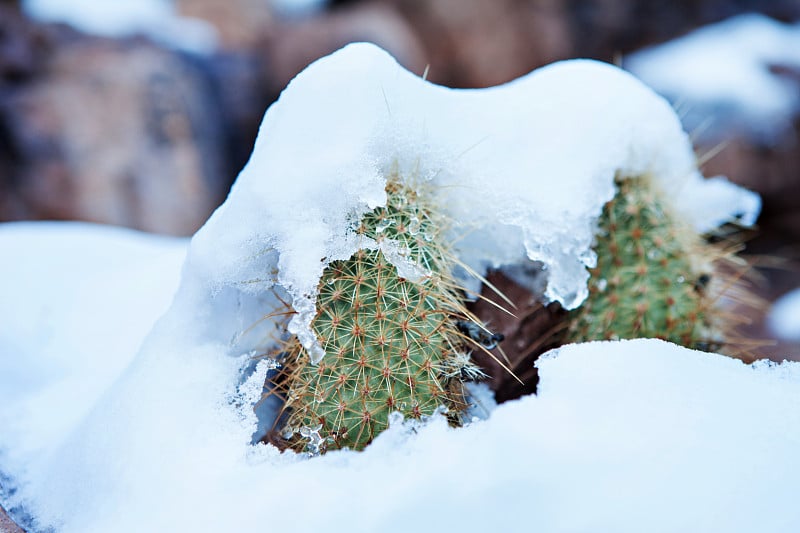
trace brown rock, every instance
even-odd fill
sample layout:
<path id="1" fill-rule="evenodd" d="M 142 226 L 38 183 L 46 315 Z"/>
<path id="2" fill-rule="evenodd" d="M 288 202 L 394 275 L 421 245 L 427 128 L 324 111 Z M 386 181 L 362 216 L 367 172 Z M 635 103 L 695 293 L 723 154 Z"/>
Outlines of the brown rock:
<path id="1" fill-rule="evenodd" d="M 274 19 L 270 5 L 270 0 L 227 0 L 223 2 L 216 0 L 176 0 L 176 10 L 183 16 L 201 19 L 210 23 L 218 32 L 221 47 L 225 50 L 247 50 L 256 47 L 269 33 L 274 25 Z"/>
<path id="2" fill-rule="evenodd" d="M 177 5 L 181 15 L 200 18 L 212 24 L 220 34 L 222 50 L 207 59 L 207 66 L 213 78 L 218 81 L 217 90 L 221 100 L 221 109 L 229 129 L 230 160 L 234 169 L 241 168 L 250 152 L 264 111 L 295 75 L 313 61 L 334 51 L 351 42 L 368 41 L 376 43 L 389 51 L 406 67 L 419 73 L 424 70 L 424 54 L 417 38 L 404 19 L 390 5 L 362 4 L 299 18 L 282 18 L 272 12 L 270 0 L 232 0 L 223 5 L 213 0 L 178 0 Z"/>
<path id="3" fill-rule="evenodd" d="M 18 5 L 12 2 L 0 3 L 0 80 L 0 84 L 25 78 L 33 74 L 41 61 L 45 46 L 44 37 L 40 29 L 22 16 Z"/>
<path id="4" fill-rule="evenodd" d="M 538 382 L 538 371 L 533 365 L 541 354 L 562 344 L 562 332 L 566 325 L 566 312 L 557 304 L 543 306 L 535 295 L 500 272 L 490 272 L 487 277 L 488 281 L 514 305 L 510 307 L 495 291 L 484 285 L 480 299 L 470 306 L 470 310 L 486 324 L 493 333 L 501 333 L 505 338 L 490 355 L 479 350 L 473 350 L 473 359 L 489 375 L 488 384 L 495 393 L 496 401 L 502 402 L 535 392 Z"/>
<path id="5" fill-rule="evenodd" d="M 43 67 L 32 79 L 9 86 L 0 102 L 0 135 L 7 138 L 12 165 L 0 174 L 5 182 L 5 209 L 0 218 L 76 219 L 123 225 L 149 231 L 183 235 L 196 231 L 221 199 L 230 180 L 223 160 L 224 138 L 220 116 L 203 73 L 184 58 L 141 39 L 118 41 L 87 37 L 71 32 L 57 32 Z"/>
<path id="6" fill-rule="evenodd" d="M 371 42 L 380 46 L 389 52 L 407 69 L 422 75 L 425 67 L 424 53 L 415 34 L 403 18 L 391 6 L 379 4 L 357 4 L 328 13 L 294 22 L 286 21 L 275 28 L 265 41 L 265 52 L 268 59 L 269 72 L 267 76 L 276 95 L 298 73 L 314 60 L 331 53 L 351 42 Z"/>
<path id="7" fill-rule="evenodd" d="M 538 0 L 527 2 L 515 0 L 498 0 L 490 2 L 479 0 L 390 0 L 407 18 L 422 40 L 427 53 L 426 62 L 430 64 L 430 79 L 435 82 L 456 87 L 486 87 L 510 81 L 544 64 L 571 56 L 573 50 L 570 23 L 564 2 L 557 0 Z"/>
<path id="8" fill-rule="evenodd" d="M 586 57 L 612 62 L 620 56 L 647 45 L 667 41 L 700 26 L 745 12 L 759 12 L 784 20 L 800 19 L 800 4 L 795 0 L 693 0 L 634 2 L 623 0 L 463 0 L 380 0 L 398 8 L 419 36 L 427 53 L 426 61 L 431 64 L 430 76 L 432 80 L 445 85 L 461 87 L 485 87 L 509 81 L 545 64 L 570 57 Z"/>
<path id="9" fill-rule="evenodd" d="M 253 148 L 255 139 L 265 111 L 276 96 L 265 74 L 267 70 L 264 57 L 247 51 L 222 51 L 204 59 L 203 67 L 212 80 L 218 108 L 226 138 L 226 168 L 231 182 L 248 160 Z"/>

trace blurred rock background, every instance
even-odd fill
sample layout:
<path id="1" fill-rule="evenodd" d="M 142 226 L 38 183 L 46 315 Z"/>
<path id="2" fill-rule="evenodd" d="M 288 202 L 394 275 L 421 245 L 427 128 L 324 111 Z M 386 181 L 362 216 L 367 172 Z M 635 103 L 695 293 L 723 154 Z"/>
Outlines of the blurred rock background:
<path id="1" fill-rule="evenodd" d="M 134 5 L 131 0 L 114 3 L 99 0 L 0 0 L 0 221 L 31 219 L 74 219 L 121 225 L 153 232 L 190 236 L 222 201 L 250 152 L 264 111 L 293 76 L 313 60 L 353 41 L 371 41 L 389 50 L 407 69 L 421 74 L 429 64 L 429 80 L 452 87 L 484 87 L 506 82 L 554 60 L 586 56 L 615 63 L 640 49 L 674 39 L 700 27 L 743 13 L 756 12 L 787 23 L 800 21 L 799 0 L 691 0 L 632 2 L 621 0 L 179 0 L 151 0 L 164 13 L 150 18 L 137 11 L 112 25 L 101 19 L 111 8 Z M 703 165 L 707 175 L 722 174 L 762 194 L 765 212 L 748 249 L 763 257 L 761 293 L 770 300 L 800 284 L 800 106 L 784 118 L 788 126 L 769 139 L 753 136 L 746 123 L 726 127 L 723 137 L 697 134 L 698 154 L 717 153 Z M 764 69 L 800 94 L 800 64 L 764 64 Z M 779 358 L 789 352 L 786 344 L 762 350 L 763 355 Z M 723 124 L 726 106 L 700 110 Z M 680 108 L 682 95 L 667 94 Z M 753 333 L 769 337 L 759 323 Z"/>

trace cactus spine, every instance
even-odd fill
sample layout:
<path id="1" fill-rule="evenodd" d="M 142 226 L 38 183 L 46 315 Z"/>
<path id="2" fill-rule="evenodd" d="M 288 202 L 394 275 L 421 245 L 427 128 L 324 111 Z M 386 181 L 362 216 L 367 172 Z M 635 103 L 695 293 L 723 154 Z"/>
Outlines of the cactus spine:
<path id="1" fill-rule="evenodd" d="M 461 380 L 479 377 L 481 373 L 469 360 L 465 347 L 472 340 L 458 329 L 461 321 L 477 322 L 464 308 L 460 289 L 450 275 L 452 261 L 441 241 L 443 221 L 416 191 L 403 183 L 395 172 L 387 181 L 387 205 L 367 214 L 357 229 L 358 233 L 379 243 L 386 243 L 399 254 L 428 272 L 419 282 L 403 278 L 381 249 L 362 248 L 348 260 L 333 262 L 325 269 L 318 287 L 317 312 L 311 325 L 326 354 L 318 365 L 311 364 L 309 355 L 295 338 L 281 348 L 283 369 L 272 381 L 270 394 L 278 394 L 285 399 L 284 411 L 276 424 L 287 447 L 314 454 L 340 448 L 362 449 L 380 432 L 388 427 L 390 414 L 398 411 L 408 418 L 417 419 L 431 415 L 444 407 L 452 424 L 461 425 L 463 413 L 468 406 Z"/>
<path id="2" fill-rule="evenodd" d="M 691 228 L 681 223 L 666 203 L 650 177 L 617 179 L 618 194 L 605 206 L 599 221 L 596 239 L 597 266 L 590 270 L 589 296 L 582 306 L 572 314 L 567 336 L 569 341 L 582 341 L 608 339 L 625 339 L 647 337 L 659 338 L 696 349 L 718 349 L 724 328 L 722 314 L 713 307 L 715 299 L 710 293 L 712 251 Z"/>

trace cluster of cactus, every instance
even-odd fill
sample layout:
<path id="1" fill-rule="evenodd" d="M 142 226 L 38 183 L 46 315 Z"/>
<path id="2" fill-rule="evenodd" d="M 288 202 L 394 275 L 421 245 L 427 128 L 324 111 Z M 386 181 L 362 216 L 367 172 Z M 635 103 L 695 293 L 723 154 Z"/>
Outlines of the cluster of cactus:
<path id="1" fill-rule="evenodd" d="M 386 182 L 387 204 L 365 215 L 356 231 L 367 244 L 349 259 L 333 262 L 325 268 L 318 287 L 317 310 L 311 326 L 326 354 L 318 365 L 312 363 L 310 355 L 295 337 L 279 348 L 281 369 L 268 383 L 268 395 L 279 395 L 284 401 L 284 409 L 276 424 L 274 438 L 290 449 L 315 454 L 338 448 L 362 449 L 379 433 L 388 427 L 391 414 L 399 411 L 405 418 L 419 419 L 444 411 L 453 425 L 462 425 L 468 402 L 463 382 L 482 377 L 481 371 L 469 360 L 469 349 L 492 337 L 463 304 L 463 291 L 451 276 L 452 259 L 441 238 L 445 220 L 434 211 L 419 191 L 404 184 L 395 171 Z M 387 258 L 390 253 L 426 272 L 418 281 L 404 278 Z"/>
<path id="2" fill-rule="evenodd" d="M 581 307 L 571 314 L 567 340 L 573 342 L 609 339 L 659 338 L 696 349 L 707 350 L 720 349 L 725 328 L 722 312 L 715 307 L 716 297 L 711 294 L 714 250 L 704 243 L 700 236 L 672 212 L 664 196 L 649 176 L 616 179 L 618 191 L 614 198 L 606 204 L 599 220 L 595 246 L 597 266 L 590 270 L 589 295 Z"/>

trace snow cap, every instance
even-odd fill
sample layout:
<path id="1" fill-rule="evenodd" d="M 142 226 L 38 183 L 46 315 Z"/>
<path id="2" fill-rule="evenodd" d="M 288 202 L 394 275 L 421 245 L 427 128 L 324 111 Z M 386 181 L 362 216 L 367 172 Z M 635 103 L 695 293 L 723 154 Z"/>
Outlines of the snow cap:
<path id="1" fill-rule="evenodd" d="M 276 284 L 288 293 L 296 313 L 289 326 L 313 354 L 322 355 L 309 326 L 315 310 L 315 290 L 325 265 L 334 260 L 349 258 L 359 247 L 352 228 L 362 214 L 385 203 L 385 177 L 396 164 L 405 177 L 431 182 L 437 197 L 431 202 L 453 221 L 449 237 L 458 243 L 459 258 L 476 271 L 540 261 L 549 276 L 544 298 L 574 309 L 586 297 L 588 272 L 595 260 L 591 247 L 597 218 L 614 192 L 613 177 L 652 174 L 680 210 L 685 198 L 691 209 L 683 211 L 699 230 L 707 230 L 735 216 L 746 223 L 753 222 L 760 206 L 756 195 L 718 179 L 713 187 L 698 174 L 690 142 L 669 104 L 629 74 L 609 64 L 581 59 L 556 63 L 502 86 L 475 91 L 439 87 L 403 69 L 389 54 L 372 44 L 353 44 L 311 65 L 294 79 L 265 115 L 252 155 L 227 200 L 195 237 L 189 255 L 189 266 L 206 286 L 231 286 L 250 294 L 262 293 Z M 724 203 L 714 202 L 716 190 L 725 188 Z"/>

